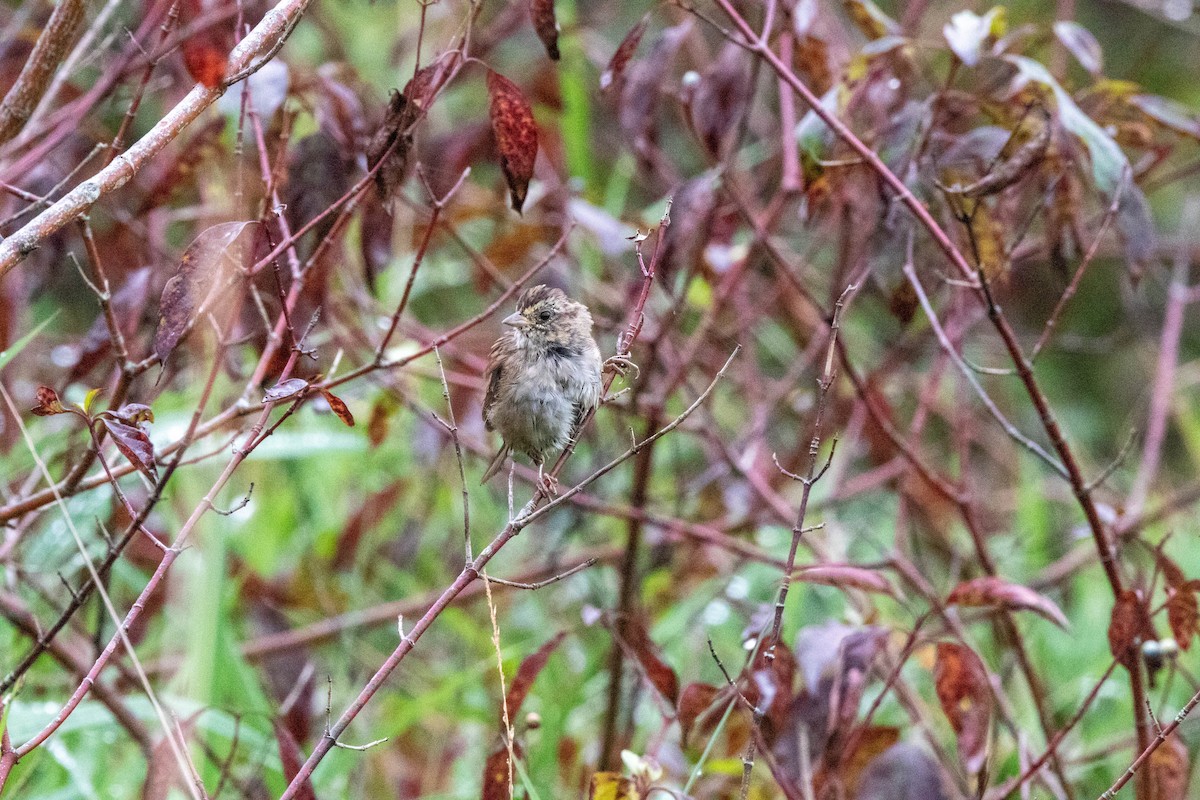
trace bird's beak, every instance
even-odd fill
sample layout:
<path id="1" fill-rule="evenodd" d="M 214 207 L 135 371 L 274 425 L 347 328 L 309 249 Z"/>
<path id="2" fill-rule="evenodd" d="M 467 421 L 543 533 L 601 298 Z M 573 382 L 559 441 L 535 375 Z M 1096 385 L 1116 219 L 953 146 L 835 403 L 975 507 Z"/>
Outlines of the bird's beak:
<path id="1" fill-rule="evenodd" d="M 513 313 L 502 320 L 502 324 L 508 326 L 519 329 L 529 327 L 529 323 L 524 316 L 519 313 Z"/>

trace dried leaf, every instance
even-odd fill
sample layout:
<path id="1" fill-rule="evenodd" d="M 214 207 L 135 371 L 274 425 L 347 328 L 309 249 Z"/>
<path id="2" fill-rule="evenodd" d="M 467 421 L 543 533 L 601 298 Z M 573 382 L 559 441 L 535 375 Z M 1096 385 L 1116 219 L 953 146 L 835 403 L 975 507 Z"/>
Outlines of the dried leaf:
<path id="1" fill-rule="evenodd" d="M 272 403 L 276 403 L 294 397 L 309 387 L 309 382 L 299 378 L 291 378 L 280 382 L 268 389 L 262 401 L 263 404 Z"/>
<path id="2" fill-rule="evenodd" d="M 693 126 L 702 143 L 715 160 L 720 160 L 724 144 L 732 134 L 747 104 L 749 91 L 749 61 L 747 53 L 737 44 L 727 42 L 719 57 L 703 74 L 699 83 L 695 88 L 691 103 L 691 117 Z"/>
<path id="3" fill-rule="evenodd" d="M 283 773 L 285 780 L 291 783 L 299 772 L 305 760 L 304 756 L 297 742 L 284 724 L 277 720 L 273 724 Z M 310 779 L 306 778 L 298 788 L 295 797 L 299 800 L 316 800 L 315 792 Z"/>
<path id="4" fill-rule="evenodd" d="M 133 466 L 156 483 L 158 478 L 153 447 L 147 434 L 142 428 L 115 419 L 106 413 L 100 418 L 117 448 Z"/>
<path id="5" fill-rule="evenodd" d="M 154 351 L 163 365 L 179 342 L 218 277 L 230 261 L 241 265 L 242 253 L 233 256 L 228 252 L 248 226 L 253 225 L 256 221 L 243 221 L 214 225 L 201 232 L 188 247 L 175 274 L 167 282 L 163 290 L 159 307 L 159 321 L 155 336 Z"/>
<path id="6" fill-rule="evenodd" d="M 228 56 L 232 47 L 232 37 L 225 26 L 208 24 L 202 26 L 183 41 L 181 47 L 185 65 L 192 78 L 208 88 L 214 88 L 220 85 L 228 68 Z M 180 8 L 180 19 L 183 26 L 201 19 L 209 9 L 205 8 L 202 0 L 182 0 Z"/>
<path id="7" fill-rule="evenodd" d="M 144 422 L 154 422 L 154 413 L 148 405 L 137 403 L 126 404 L 115 410 L 108 410 L 101 412 L 102 416 L 110 418 L 131 426 L 136 426 Z"/>
<path id="8" fill-rule="evenodd" d="M 662 695 L 671 706 L 677 706 L 679 683 L 678 678 L 675 672 L 663 659 L 659 650 L 652 640 L 641 619 L 631 617 L 619 631 L 625 645 L 638 661 L 651 685 Z"/>
<path id="9" fill-rule="evenodd" d="M 355 423 L 355 419 L 345 403 L 337 396 L 326 390 L 322 389 L 321 393 L 333 412 L 343 423 L 349 427 L 354 427 Z"/>
<path id="10" fill-rule="evenodd" d="M 506 701 L 507 709 L 510 719 L 515 718 L 524 702 L 535 680 L 545 666 L 550 656 L 566 636 L 566 631 L 560 631 L 544 644 L 534 653 L 523 660 L 507 692 Z M 500 723 L 503 727 L 503 716 Z"/>
<path id="11" fill-rule="evenodd" d="M 489 755 L 484 767 L 481 794 L 481 800 L 510 800 L 513 796 L 509 780 L 513 771 L 509 764 L 509 754 L 507 746 L 502 744 Z M 522 749 L 517 741 L 513 741 L 513 753 L 519 759 L 522 755 Z"/>
<path id="12" fill-rule="evenodd" d="M 1090 31 L 1075 22 L 1067 20 L 1060 20 L 1053 24 L 1054 34 L 1067 50 L 1071 53 L 1084 69 L 1094 77 L 1099 75 L 1102 70 L 1102 53 L 1099 43 Z"/>
<path id="13" fill-rule="evenodd" d="M 656 139 L 656 126 L 662 103 L 662 84 L 664 76 L 671 68 L 676 54 L 693 26 L 688 19 L 678 25 L 662 31 L 647 55 L 629 66 L 621 86 L 617 107 L 618 123 L 637 154 L 646 161 L 653 155 L 653 144 Z"/>
<path id="14" fill-rule="evenodd" d="M 863 730 L 852 752 L 841 757 L 838 761 L 837 775 L 845 790 L 845 795 L 849 797 L 855 796 L 863 779 L 867 774 L 867 767 L 899 741 L 899 729 L 891 726 L 877 726 L 873 725 Z M 817 797 L 824 796 L 819 788 L 815 792 Z M 821 776 L 819 772 L 814 778 L 814 785 Z"/>
<path id="15" fill-rule="evenodd" d="M 602 91 L 606 91 L 615 86 L 619 87 L 623 82 L 626 68 L 637 48 L 648 26 L 650 16 L 648 12 L 626 35 L 618 47 L 599 79 L 599 84 Z"/>
<path id="16" fill-rule="evenodd" d="M 501 167 L 509 187 L 513 209 L 520 213 L 524 204 L 529 183 L 532 178 L 538 149 L 537 127 L 529 103 L 516 85 L 498 73 L 489 70 L 487 81 L 490 103 L 490 119 L 500 157 Z"/>
<path id="17" fill-rule="evenodd" d="M 592 775 L 589 789 L 588 800 L 640 800 L 640 795 L 632 781 L 616 772 L 597 772 Z"/>
<path id="18" fill-rule="evenodd" d="M 1189 796 L 1187 791 L 1190 762 L 1187 747 L 1177 736 L 1171 736 L 1152 753 L 1146 766 L 1147 780 L 1147 797 L 1151 800 L 1184 800 Z"/>
<path id="19" fill-rule="evenodd" d="M 416 119 L 416 106 L 403 94 L 393 91 L 390 98 L 383 122 L 373 135 L 367 147 L 366 152 L 368 167 L 373 169 L 380 163 L 374 177 L 378 196 L 386 205 L 403 184 L 408 162 L 408 156 L 412 141 L 408 129 Z"/>
<path id="20" fill-rule="evenodd" d="M 991 716 L 991 695 L 987 671 L 979 657 L 970 648 L 958 643 L 942 642 L 937 645 L 934 671 L 935 689 L 942 708 L 958 738 L 959 753 L 968 772 L 976 775 L 986 762 Z"/>
<path id="21" fill-rule="evenodd" d="M 558 37 L 560 29 L 555 16 L 554 0 L 530 0 L 530 14 L 536 33 L 544 45 L 550 58 L 556 61 L 560 59 L 560 52 L 558 46 Z"/>
<path id="22" fill-rule="evenodd" d="M 1067 618 L 1055 603 L 1031 589 L 1017 584 L 1010 583 L 998 577 L 986 576 L 959 583 L 946 598 L 946 604 L 973 607 L 993 606 L 1011 609 L 1032 611 L 1065 629 L 1069 624 Z"/>
<path id="23" fill-rule="evenodd" d="M 56 391 L 49 387 L 45 386 L 39 386 L 36 391 L 36 396 L 37 405 L 31 409 L 31 413 L 38 416 L 44 416 L 67 413 L 67 409 L 64 408 Z"/>
<path id="24" fill-rule="evenodd" d="M 373 404 L 367 427 L 368 441 L 372 448 L 378 447 L 386 438 L 390 427 L 390 417 L 396 407 L 384 398 L 380 398 Z"/>
<path id="25" fill-rule="evenodd" d="M 711 707 L 714 701 L 721 691 L 718 687 L 704 683 L 694 682 L 686 685 L 680 693 L 678 704 L 678 719 L 680 724 L 682 745 L 686 748 L 689 735 L 698 717 Z"/>
<path id="26" fill-rule="evenodd" d="M 1117 599 L 1113 609 L 1107 634 L 1111 652 L 1115 659 L 1129 670 L 1134 668 L 1138 647 L 1141 642 L 1157 638 L 1147 610 L 1137 591 L 1128 588 Z"/>
<path id="27" fill-rule="evenodd" d="M 1190 648 L 1192 639 L 1200 629 L 1200 605 L 1194 592 L 1185 590 L 1169 590 L 1166 606 L 1169 626 L 1180 648 L 1186 651 Z"/>
<path id="28" fill-rule="evenodd" d="M 842 589 L 852 588 L 870 592 L 879 593 L 898 598 L 899 593 L 890 581 L 877 571 L 851 565 L 837 564 L 835 565 L 821 565 L 799 569 L 794 576 L 794 580 L 802 582 L 819 584 L 836 587 Z"/>

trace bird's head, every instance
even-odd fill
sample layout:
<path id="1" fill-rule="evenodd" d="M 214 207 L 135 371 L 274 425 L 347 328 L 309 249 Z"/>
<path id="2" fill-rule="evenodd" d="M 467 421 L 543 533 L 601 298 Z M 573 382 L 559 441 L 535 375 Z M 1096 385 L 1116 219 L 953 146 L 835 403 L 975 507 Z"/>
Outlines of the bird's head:
<path id="1" fill-rule="evenodd" d="M 503 324 L 516 330 L 521 338 L 532 344 L 550 345 L 569 345 L 581 336 L 590 336 L 593 321 L 587 307 L 570 299 L 559 289 L 539 284 L 526 290 L 518 299 L 516 312 L 505 318 Z"/>

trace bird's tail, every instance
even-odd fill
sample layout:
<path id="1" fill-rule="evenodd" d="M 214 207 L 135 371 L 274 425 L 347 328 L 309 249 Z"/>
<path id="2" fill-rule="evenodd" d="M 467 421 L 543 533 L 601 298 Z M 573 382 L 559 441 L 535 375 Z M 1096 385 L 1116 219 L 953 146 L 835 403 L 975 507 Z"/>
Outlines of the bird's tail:
<path id="1" fill-rule="evenodd" d="M 506 444 L 499 449 L 499 450 L 490 463 L 481 480 L 481 485 L 485 484 L 501 470 L 510 452 L 511 448 Z"/>

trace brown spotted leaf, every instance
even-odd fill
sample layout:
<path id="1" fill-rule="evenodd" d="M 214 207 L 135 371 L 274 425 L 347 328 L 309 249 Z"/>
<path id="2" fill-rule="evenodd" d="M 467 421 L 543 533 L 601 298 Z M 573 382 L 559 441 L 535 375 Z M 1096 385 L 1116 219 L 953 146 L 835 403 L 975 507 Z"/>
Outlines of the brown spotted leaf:
<path id="1" fill-rule="evenodd" d="M 986 761 L 991 718 L 991 696 L 987 671 L 977 654 L 965 645 L 952 642 L 942 642 L 937 645 L 934 671 L 935 689 L 943 710 L 957 736 L 960 757 L 970 774 L 977 774 Z"/>
<path id="2" fill-rule="evenodd" d="M 649 12 L 626 34 L 600 77 L 599 82 L 602 92 L 622 83 L 627 65 L 635 52 L 645 32 L 649 22 Z"/>
<path id="3" fill-rule="evenodd" d="M 793 579 L 801 582 L 821 584 L 843 589 L 851 588 L 869 592 L 885 594 L 894 597 L 899 597 L 898 592 L 893 584 L 883 575 L 876 571 L 861 567 L 843 564 L 813 566 L 801 569 L 796 572 Z"/>
<path id="4" fill-rule="evenodd" d="M 592 774 L 588 795 L 588 800 L 640 800 L 640 796 L 633 782 L 617 772 L 603 771 Z"/>
<path id="5" fill-rule="evenodd" d="M 507 711 L 510 719 L 516 718 L 535 680 L 545 666 L 550 656 L 565 638 L 566 632 L 560 631 L 544 644 L 534 653 L 523 660 L 507 692 L 506 701 Z M 503 717 L 501 717 L 501 725 L 503 728 Z"/>
<path id="6" fill-rule="evenodd" d="M 34 415 L 41 416 L 53 415 L 67 413 L 67 409 L 64 408 L 56 391 L 50 387 L 44 386 L 39 386 L 36 391 L 36 397 L 37 405 L 30 410 Z"/>
<path id="7" fill-rule="evenodd" d="M 404 88 L 403 95 L 415 108 L 422 112 L 428 111 L 430 105 L 437 94 L 461 62 L 461 53 L 453 51 L 444 55 L 417 71 Z"/>
<path id="8" fill-rule="evenodd" d="M 694 682 L 686 685 L 680 693 L 678 704 L 678 719 L 680 724 L 682 744 L 686 747 L 689 735 L 699 716 L 705 712 L 711 706 L 721 690 L 717 687 L 710 684 Z"/>
<path id="9" fill-rule="evenodd" d="M 298 378 L 292 378 L 281 381 L 267 390 L 262 402 L 265 404 L 270 403 L 275 403 L 292 398 L 296 396 L 308 388 L 309 384 L 306 380 Z"/>
<path id="10" fill-rule="evenodd" d="M 1134 668 L 1137 649 L 1141 642 L 1155 639 L 1154 629 L 1147 610 L 1137 591 L 1130 589 L 1124 591 L 1117 599 L 1113 609 L 1107 634 L 1111 652 L 1114 658 L 1128 669 Z"/>
<path id="11" fill-rule="evenodd" d="M 156 483 L 158 478 L 153 447 L 147 434 L 142 428 L 128 424 L 106 414 L 101 416 L 102 422 L 117 448 L 133 466 Z"/>
<path id="12" fill-rule="evenodd" d="M 550 58 L 556 61 L 560 59 L 560 52 L 558 46 L 558 37 L 560 29 L 556 19 L 554 4 L 554 0 L 530 0 L 530 14 L 536 33 L 544 45 Z"/>
<path id="13" fill-rule="evenodd" d="M 529 183 L 532 178 L 538 149 L 537 127 L 529 103 L 516 85 L 505 77 L 493 71 L 489 71 L 487 81 L 490 103 L 490 118 L 503 172 L 509 187 L 513 210 L 521 213 L 526 198 Z"/>
<path id="14" fill-rule="evenodd" d="M 254 221 L 220 223 L 203 230 L 188 247 L 175 274 L 167 282 L 163 290 L 159 307 L 159 322 L 155 335 L 154 350 L 161 363 L 165 363 L 186 331 L 217 278 L 231 262 L 241 266 L 242 250 L 232 248 L 241 235 Z"/>
<path id="15" fill-rule="evenodd" d="M 485 763 L 481 791 L 481 800 L 511 800 L 513 794 L 509 779 L 514 772 L 509 763 L 509 754 L 507 746 L 501 743 L 489 756 Z M 523 754 L 519 742 L 513 741 L 513 753 L 519 760 Z"/>
<path id="16" fill-rule="evenodd" d="M 962 582 L 952 590 L 946 600 L 946 605 L 956 605 L 972 607 L 997 607 L 1018 610 L 1029 610 L 1047 619 L 1065 629 L 1068 625 L 1067 618 L 1055 603 L 1031 589 L 993 576 L 986 576 Z"/>
<path id="17" fill-rule="evenodd" d="M 343 423 L 349 427 L 354 427 L 355 423 L 355 419 L 344 401 L 327 390 L 322 389 L 321 393 L 333 412 Z"/>

